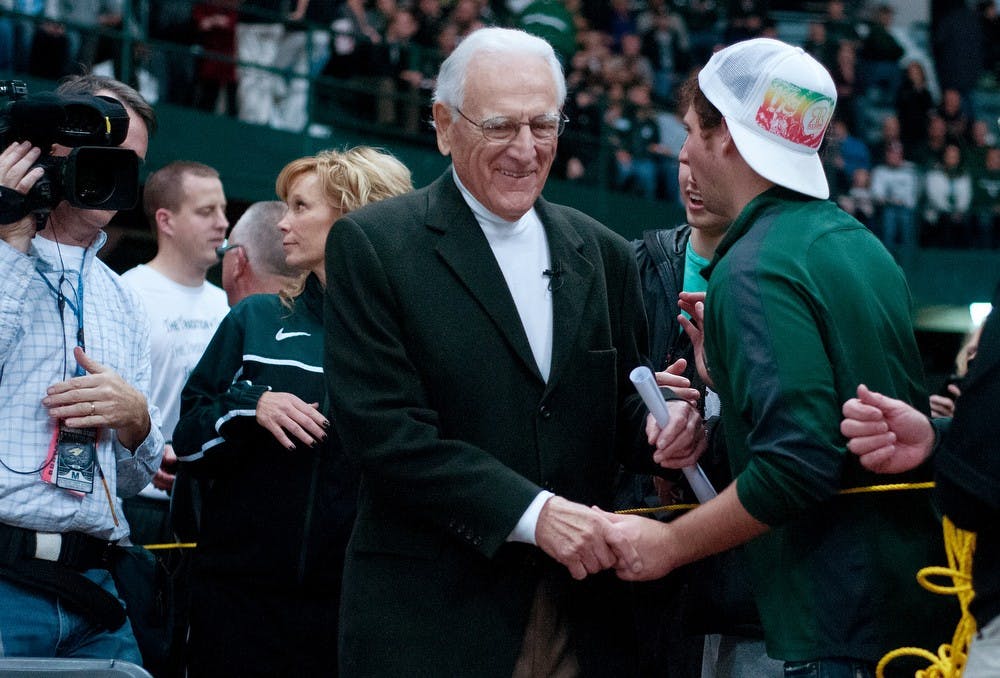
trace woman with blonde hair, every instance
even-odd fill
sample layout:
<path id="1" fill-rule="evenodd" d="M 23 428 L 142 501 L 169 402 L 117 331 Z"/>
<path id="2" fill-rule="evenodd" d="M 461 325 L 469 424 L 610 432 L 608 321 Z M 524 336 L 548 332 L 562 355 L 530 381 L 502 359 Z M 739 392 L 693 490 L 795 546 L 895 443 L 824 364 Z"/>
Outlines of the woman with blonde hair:
<path id="1" fill-rule="evenodd" d="M 322 364 L 325 238 L 339 217 L 368 203 L 413 190 L 409 170 L 390 154 L 366 146 L 342 151 L 325 151 L 289 162 L 277 178 L 276 191 L 289 208 L 279 225 L 287 263 L 303 271 L 300 280 L 279 295 L 253 295 L 238 303 L 225 318 L 183 390 L 181 418 L 173 438 L 180 462 L 195 475 L 207 479 L 192 580 L 189 676 L 336 675 L 337 623 L 343 555 L 354 518 L 358 476 L 330 425 Z"/>

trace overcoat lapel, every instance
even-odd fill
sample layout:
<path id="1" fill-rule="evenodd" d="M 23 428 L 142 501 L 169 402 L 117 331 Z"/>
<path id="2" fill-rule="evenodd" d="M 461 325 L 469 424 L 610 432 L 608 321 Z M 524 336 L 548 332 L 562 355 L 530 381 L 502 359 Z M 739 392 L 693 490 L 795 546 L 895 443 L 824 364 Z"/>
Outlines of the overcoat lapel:
<path id="1" fill-rule="evenodd" d="M 445 265 L 451 269 L 459 281 L 476 300 L 518 357 L 540 381 L 542 380 L 519 315 L 502 273 L 482 230 L 454 182 L 450 170 L 432 185 L 428 195 L 428 228 L 440 235 L 436 250 Z"/>
<path id="2" fill-rule="evenodd" d="M 578 352 L 574 351 L 581 321 L 587 309 L 587 301 L 590 296 L 595 274 L 594 266 L 583 253 L 584 243 L 580 236 L 561 212 L 551 209 L 545 200 L 539 199 L 536 204 L 536 209 L 545 228 L 549 243 L 551 266 L 560 272 L 558 282 L 553 284 L 553 345 L 551 369 L 546 391 L 551 390 L 566 369 L 576 369 L 570 362 L 570 357 Z"/>

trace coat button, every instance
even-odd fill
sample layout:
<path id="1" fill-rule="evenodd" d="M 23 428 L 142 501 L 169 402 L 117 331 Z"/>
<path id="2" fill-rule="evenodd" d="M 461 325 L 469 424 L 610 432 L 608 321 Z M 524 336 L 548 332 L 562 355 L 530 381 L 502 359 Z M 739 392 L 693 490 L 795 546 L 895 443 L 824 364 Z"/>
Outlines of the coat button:
<path id="1" fill-rule="evenodd" d="M 543 420 L 548 420 L 552 418 L 552 413 L 550 409 L 545 405 L 539 406 L 539 414 Z"/>

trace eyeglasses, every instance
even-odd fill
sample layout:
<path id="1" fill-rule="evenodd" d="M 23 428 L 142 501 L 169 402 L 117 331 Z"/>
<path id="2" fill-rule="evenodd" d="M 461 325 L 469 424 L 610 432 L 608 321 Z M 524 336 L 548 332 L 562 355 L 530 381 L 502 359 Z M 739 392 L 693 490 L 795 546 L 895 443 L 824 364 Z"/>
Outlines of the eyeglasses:
<path id="1" fill-rule="evenodd" d="M 242 248 L 244 245 L 235 243 L 231 244 L 229 243 L 228 239 L 223 241 L 222 245 L 218 246 L 215 250 L 215 252 L 220 262 L 222 261 L 227 251 L 237 248 Z"/>
<path id="2" fill-rule="evenodd" d="M 504 117 L 495 117 L 484 120 L 480 123 L 475 122 L 456 107 L 455 110 L 467 121 L 472 125 L 479 128 L 486 140 L 494 142 L 510 142 L 516 138 L 522 126 L 528 126 L 535 140 L 542 141 L 549 141 L 553 140 L 562 134 L 569 119 L 561 111 L 557 114 L 547 114 L 538 116 L 526 122 L 520 122 Z"/>

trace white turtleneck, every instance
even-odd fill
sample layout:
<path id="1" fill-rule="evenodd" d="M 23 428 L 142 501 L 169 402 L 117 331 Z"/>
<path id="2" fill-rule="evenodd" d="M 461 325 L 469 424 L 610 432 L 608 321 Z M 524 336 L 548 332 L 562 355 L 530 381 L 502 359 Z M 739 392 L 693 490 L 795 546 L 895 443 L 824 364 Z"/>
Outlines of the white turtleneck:
<path id="1" fill-rule="evenodd" d="M 487 210 L 464 186 L 455 173 L 456 184 L 484 233 L 502 272 L 518 312 L 536 363 L 543 379 L 547 382 L 551 365 L 553 330 L 552 294 L 549 288 L 549 280 L 542 272 L 550 268 L 550 257 L 548 243 L 542 223 L 533 208 L 515 222 L 506 221 Z"/>
<path id="2" fill-rule="evenodd" d="M 466 189 L 453 169 L 453 177 L 461 193 L 483 231 L 502 272 L 518 312 L 536 363 L 543 379 L 547 381 L 551 366 L 553 327 L 552 293 L 549 288 L 549 280 L 542 272 L 550 268 L 550 253 L 544 229 L 536 212 L 533 208 L 515 222 L 506 221 L 489 211 Z M 543 489 L 529 505 L 506 540 L 535 544 L 535 530 L 541 509 L 552 493 Z"/>

